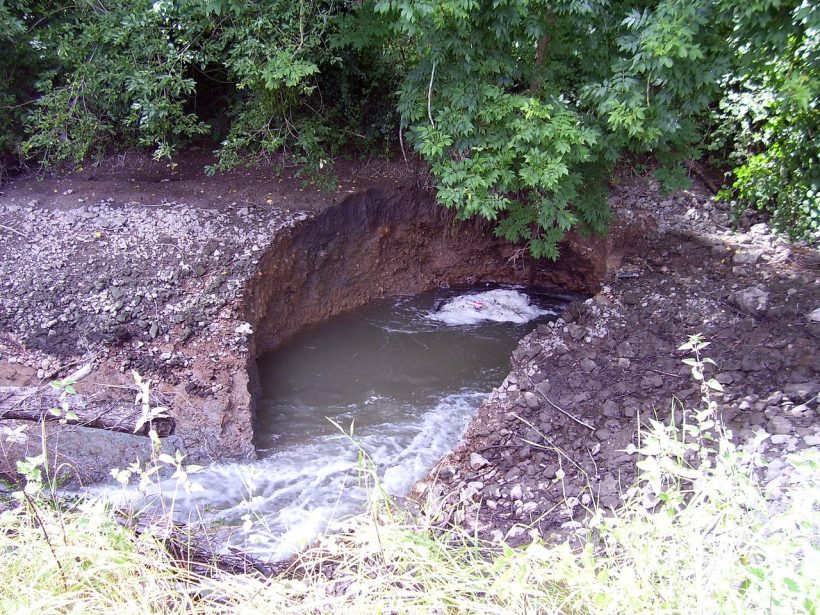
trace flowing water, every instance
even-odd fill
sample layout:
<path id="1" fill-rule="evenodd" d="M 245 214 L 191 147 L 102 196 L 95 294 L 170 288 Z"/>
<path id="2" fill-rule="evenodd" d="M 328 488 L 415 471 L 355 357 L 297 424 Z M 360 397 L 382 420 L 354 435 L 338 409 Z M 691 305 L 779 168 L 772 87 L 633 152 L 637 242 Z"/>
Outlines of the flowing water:
<path id="1" fill-rule="evenodd" d="M 214 466 L 191 477 L 203 489 L 193 494 L 178 494 L 175 505 L 179 517 L 200 516 L 223 528 L 221 538 L 230 544 L 267 557 L 284 558 L 314 538 L 331 519 L 360 510 L 369 494 L 361 482 L 363 453 L 370 459 L 387 494 L 402 495 L 443 455 L 457 443 L 473 414 L 492 388 L 500 383 L 509 370 L 509 356 L 520 338 L 533 328 L 533 322 L 554 319 L 564 302 L 560 297 L 541 295 L 529 297 L 517 289 L 502 289 L 441 290 L 410 297 L 378 301 L 300 332 L 287 343 L 258 362 L 262 392 L 257 423 L 258 461 Z"/>

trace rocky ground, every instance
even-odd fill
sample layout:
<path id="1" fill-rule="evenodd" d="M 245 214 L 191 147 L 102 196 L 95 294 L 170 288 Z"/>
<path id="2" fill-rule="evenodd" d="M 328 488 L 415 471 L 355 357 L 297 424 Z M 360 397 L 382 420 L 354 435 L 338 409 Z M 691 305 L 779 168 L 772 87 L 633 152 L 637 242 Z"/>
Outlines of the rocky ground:
<path id="1" fill-rule="evenodd" d="M 792 244 L 747 216 L 739 230 L 732 229 L 726 206 L 714 203 L 704 192 L 691 191 L 664 198 L 651 181 L 616 186 L 611 201 L 620 217 L 649 220 L 644 238 L 612 272 L 601 292 L 583 303 L 573 304 L 557 322 L 542 326 L 522 340 L 512 358 L 512 372 L 480 411 L 461 444 L 415 490 L 437 503 L 462 503 L 459 514 L 482 534 L 515 542 L 527 540 L 529 531 L 562 533 L 575 527 L 593 500 L 607 509 L 618 505 L 620 492 L 634 480 L 635 458 L 624 450 L 637 440 L 638 427 L 652 418 L 681 422 L 683 408 L 699 408 L 701 394 L 689 368 L 680 362 L 691 354 L 677 350 L 692 334 L 701 334 L 711 343 L 704 353 L 717 363 L 713 375 L 725 388 L 715 395 L 722 417 L 740 443 L 750 442 L 759 430 L 771 435 L 760 446 L 771 461 L 763 477 L 774 494 L 786 479 L 784 453 L 820 445 L 820 424 L 817 419 L 820 384 L 820 255 L 816 250 Z"/>
<path id="2" fill-rule="evenodd" d="M 559 321 L 528 334 L 513 355 L 511 375 L 492 393 L 459 445 L 418 488 L 434 498 L 466 503 L 482 534 L 525 541 L 528 527 L 540 532 L 572 529 L 592 499 L 607 507 L 617 506 L 620 489 L 632 481 L 635 459 L 623 451 L 650 417 L 681 419 L 681 407 L 697 406 L 700 394 L 678 348 L 691 334 L 702 333 L 711 343 L 706 354 L 717 362 L 715 376 L 726 388 L 718 398 L 721 413 L 739 441 L 746 442 L 760 429 L 771 435 L 762 444 L 774 458 L 766 478 L 774 491 L 783 477 L 782 452 L 820 445 L 818 420 L 820 309 L 820 256 L 816 250 L 791 244 L 752 218 L 733 231 L 727 210 L 698 189 L 664 197 L 649 178 L 616 181 L 611 200 L 621 226 L 630 226 L 624 259 L 612 258 L 602 291 L 587 301 L 573 305 Z M 252 454 L 252 450 L 224 450 L 225 442 L 251 443 L 247 425 L 231 426 L 229 407 L 248 403 L 248 337 L 243 291 L 273 240 L 348 193 L 401 180 L 394 167 L 353 163 L 333 195 L 303 188 L 300 179 L 269 177 L 260 172 L 239 172 L 216 180 L 170 170 L 133 158 L 124 169 L 103 167 L 64 176 L 17 181 L 1 189 L 0 208 L 0 385 L 38 386 L 90 362 L 98 367 L 80 388 L 132 396 L 131 368 L 155 378 L 159 400 L 185 410 L 189 423 L 210 426 L 201 438 L 169 440 L 168 449 L 213 445 L 213 457 Z M 122 434 L 88 435 L 88 430 L 62 429 L 57 447 L 75 467 L 82 447 L 88 476 L 121 464 L 147 448 L 144 439 Z M 0 426 L 0 466 L 38 448 L 39 434 L 4 421 Z M 365 269 L 371 254 L 382 254 L 379 242 L 396 234 L 396 228 L 380 225 L 372 252 L 362 251 L 355 267 Z M 296 288 L 288 282 L 271 290 L 289 301 Z M 300 276 L 327 285 L 309 266 Z M 335 257 L 321 249 L 313 258 L 329 263 Z M 455 266 L 438 252 L 440 270 Z M 281 260 L 283 270 L 305 264 Z"/>
<path id="3" fill-rule="evenodd" d="M 308 186 L 292 171 L 278 177 L 271 169 L 240 170 L 209 179 L 202 171 L 208 157 L 193 151 L 174 169 L 141 156 L 122 157 L 69 174 L 35 175 L 18 179 L 0 187 L 0 386 L 42 387 L 86 364 L 94 369 L 76 388 L 101 408 L 113 398 L 134 399 L 132 369 L 152 379 L 156 402 L 171 407 L 184 424 L 165 444 L 169 451 L 180 449 L 203 460 L 252 456 L 247 363 L 251 332 L 242 298 L 268 247 L 311 216 L 370 186 L 413 180 L 413 170 L 401 165 L 350 162 L 339 165 L 343 178 L 331 193 Z M 151 450 L 143 437 L 50 425 L 48 439 L 56 463 L 72 467 L 81 480 L 93 480 Z M 13 477 L 16 460 L 41 448 L 39 429 L 5 420 L 0 425 L 0 474 Z M 235 421 L 236 410 L 246 417 Z"/>

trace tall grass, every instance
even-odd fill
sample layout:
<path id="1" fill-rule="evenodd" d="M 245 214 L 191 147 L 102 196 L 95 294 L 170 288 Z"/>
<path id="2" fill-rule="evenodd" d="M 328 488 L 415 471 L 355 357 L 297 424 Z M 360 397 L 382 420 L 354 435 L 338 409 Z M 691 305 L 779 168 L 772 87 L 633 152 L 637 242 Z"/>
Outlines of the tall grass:
<path id="1" fill-rule="evenodd" d="M 766 462 L 757 451 L 761 439 L 738 448 L 716 418 L 709 388 L 716 386 L 703 375 L 709 363 L 700 357 L 700 342 L 686 348 L 693 352 L 693 373 L 702 384 L 703 404 L 687 413 L 683 426 L 650 422 L 634 452 L 639 478 L 622 496 L 623 504 L 616 512 L 591 508 L 579 534 L 581 547 L 535 541 L 521 549 L 480 540 L 461 527 L 439 527 L 429 515 L 401 511 L 384 497 L 377 497 L 368 511 L 337 524 L 297 558 L 288 571 L 274 578 L 225 574 L 215 567 L 206 574 L 193 573 L 184 563 L 173 559 L 148 532 L 138 536 L 118 521 L 118 513 L 100 501 L 83 501 L 67 507 L 40 493 L 21 495 L 17 506 L 0 514 L 1 613 L 583 613 L 817 613 L 820 560 L 820 456 L 815 448 L 790 456 L 778 499 L 769 498 L 756 477 Z"/>

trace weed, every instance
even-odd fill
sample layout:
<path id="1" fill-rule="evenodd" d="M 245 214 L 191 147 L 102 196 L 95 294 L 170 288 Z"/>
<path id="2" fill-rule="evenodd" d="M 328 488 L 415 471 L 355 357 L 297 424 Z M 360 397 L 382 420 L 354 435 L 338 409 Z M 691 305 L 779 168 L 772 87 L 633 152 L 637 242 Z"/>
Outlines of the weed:
<path id="1" fill-rule="evenodd" d="M 362 454 L 363 475 L 373 492 L 368 512 L 334 523 L 330 530 L 297 556 L 287 572 L 269 579 L 258 575 L 230 575 L 213 568 L 204 575 L 192 573 L 188 562 L 173 559 L 161 544 L 146 534 L 137 535 L 117 522 L 117 512 L 100 500 L 87 500 L 61 507 L 43 506 L 35 494 L 23 496 L 28 504 L 0 514 L 0 551 L 4 558 L 4 584 L 0 585 L 0 612 L 75 612 L 298 613 L 346 612 L 353 613 L 788 613 L 817 612 L 820 520 L 820 457 L 814 449 L 788 457 L 791 470 L 780 498 L 770 500 L 755 476 L 765 462 L 757 447 L 763 438 L 738 448 L 715 414 L 712 393 L 720 387 L 706 375 L 713 363 L 701 355 L 708 344 L 696 335 L 680 348 L 692 354 L 685 359 L 701 389 L 701 405 L 684 410 L 682 425 L 651 420 L 638 445 L 628 450 L 637 457 L 638 479 L 624 494 L 622 507 L 611 513 L 592 507 L 584 524 L 585 540 L 579 549 L 566 542 L 552 546 L 537 540 L 522 548 L 483 541 L 460 526 L 442 528 L 429 516 L 402 510 L 380 490 L 373 464 Z M 182 480 L 193 470 L 178 457 L 157 457 L 155 463 L 172 466 Z M 34 485 L 40 465 L 34 458 L 23 468 Z M 154 481 L 158 473 L 149 468 L 131 474 Z"/>

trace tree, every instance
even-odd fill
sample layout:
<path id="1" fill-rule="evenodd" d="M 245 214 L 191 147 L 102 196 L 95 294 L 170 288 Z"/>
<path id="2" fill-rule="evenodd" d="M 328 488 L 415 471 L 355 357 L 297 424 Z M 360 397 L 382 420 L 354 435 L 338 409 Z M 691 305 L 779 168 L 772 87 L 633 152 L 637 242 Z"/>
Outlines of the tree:
<path id="1" fill-rule="evenodd" d="M 219 140 L 213 173 L 261 157 L 281 164 L 298 163 L 315 179 L 329 174 L 333 157 L 341 150 L 402 138 L 429 162 L 439 201 L 463 217 L 479 216 L 496 221 L 499 235 L 525 243 L 536 257 L 557 258 L 560 239 L 574 226 L 585 232 L 604 232 L 611 216 L 605 201 L 607 177 L 620 158 L 631 153 L 652 154 L 659 163 L 657 175 L 669 188 L 686 184 L 682 161 L 699 157 L 705 148 L 725 156 L 735 170 L 732 194 L 774 213 L 774 221 L 792 229 L 796 235 L 818 237 L 817 194 L 818 9 L 805 0 L 511 0 L 315 0 L 252 2 L 233 0 L 105 0 L 39 4 L 20 1 L 0 5 L 0 20 L 10 25 L 12 57 L 27 59 L 34 49 L 37 94 L 27 118 L 27 136 L 19 145 L 8 128 L 0 134 L 4 148 L 16 147 L 45 161 L 79 160 L 120 147 L 151 147 L 158 158 L 171 156 L 189 141 L 209 135 Z M 0 92 L 7 106 L 27 97 L 21 84 Z M 218 110 L 198 103 L 220 90 Z"/>

